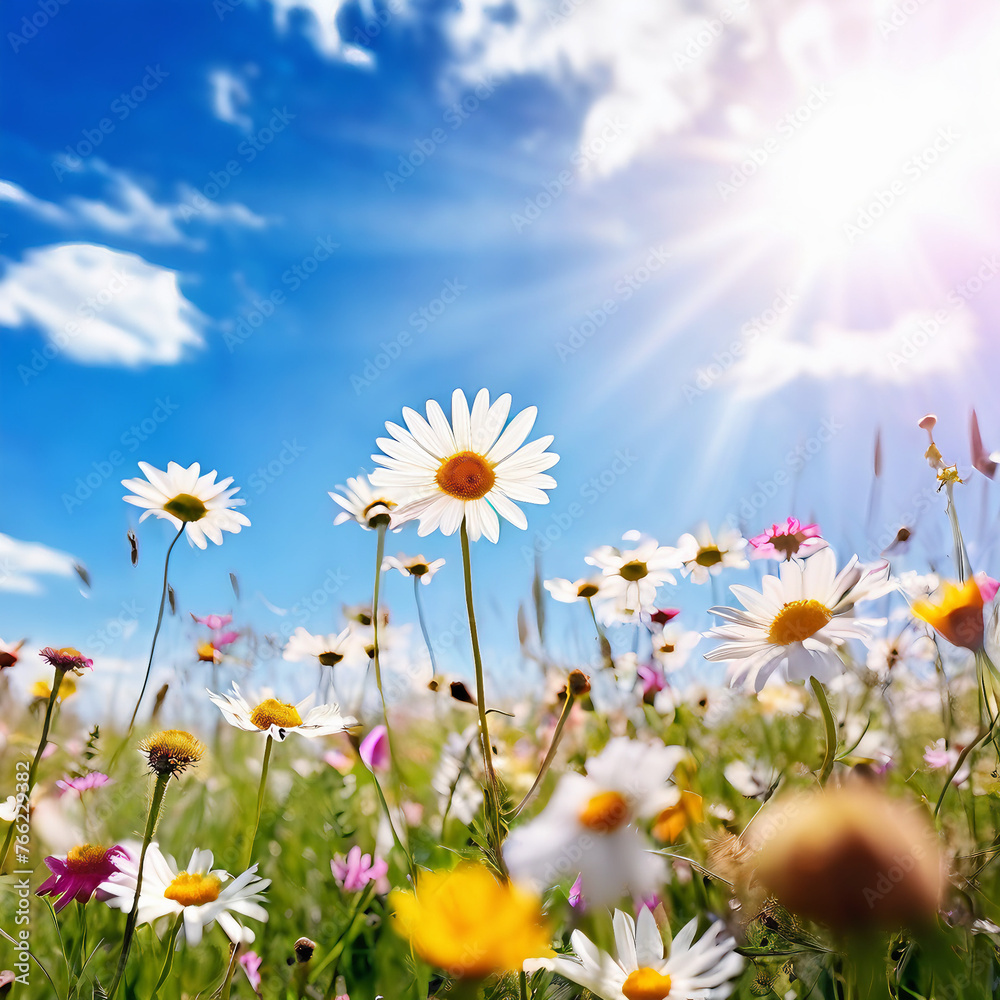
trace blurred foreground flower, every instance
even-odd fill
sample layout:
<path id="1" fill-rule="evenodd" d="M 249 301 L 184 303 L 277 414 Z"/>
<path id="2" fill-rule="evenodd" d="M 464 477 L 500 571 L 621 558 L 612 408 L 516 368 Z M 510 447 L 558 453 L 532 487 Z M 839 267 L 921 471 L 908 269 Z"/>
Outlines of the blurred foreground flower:
<path id="1" fill-rule="evenodd" d="M 737 584 L 729 588 L 746 610 L 721 607 L 709 609 L 728 624 L 713 628 L 707 636 L 728 640 L 705 654 L 709 661 L 732 661 L 730 684 L 745 685 L 759 692 L 773 672 L 781 667 L 785 680 L 808 680 L 811 676 L 825 683 L 843 671 L 843 663 L 836 649 L 849 637 L 867 641 L 884 620 L 855 618 L 852 613 L 856 604 L 883 594 L 890 570 L 887 562 L 868 567 L 859 565 L 856 555 L 838 574 L 832 549 L 822 549 L 805 562 L 784 562 L 780 568 L 780 577 L 764 576 L 761 593 Z"/>
<path id="2" fill-rule="evenodd" d="M 205 928 L 217 921 L 232 943 L 253 943 L 255 933 L 236 921 L 234 914 L 261 921 L 267 921 L 267 913 L 260 904 L 265 899 L 260 893 L 270 885 L 270 880 L 257 878 L 257 864 L 235 878 L 222 869 L 212 869 L 214 858 L 212 851 L 194 850 L 185 870 L 179 870 L 173 858 L 162 854 L 157 843 L 153 842 L 148 847 L 143 868 L 143 877 L 138 900 L 137 924 L 151 923 L 162 917 L 183 914 L 183 930 L 186 940 L 193 945 L 200 943 Z M 100 888 L 109 894 L 108 905 L 124 911 L 131 909 L 136 890 L 137 865 L 133 862 L 122 866 L 121 872 L 103 883 Z"/>
<path id="3" fill-rule="evenodd" d="M 911 609 L 917 617 L 931 625 L 938 633 L 954 645 L 977 651 L 984 647 L 984 623 L 983 618 L 984 600 L 983 585 L 979 579 L 972 577 L 960 586 L 945 580 L 931 598 L 915 600 Z M 989 584 L 985 584 L 992 592 L 995 597 L 995 589 Z"/>
<path id="4" fill-rule="evenodd" d="M 222 532 L 239 533 L 243 526 L 250 526 L 250 521 L 246 516 L 231 509 L 246 503 L 245 499 L 232 499 L 239 488 L 228 488 L 233 481 L 231 477 L 216 483 L 216 470 L 201 476 L 199 463 L 195 463 L 186 469 L 174 462 L 170 462 L 165 473 L 142 461 L 138 465 L 146 477 L 122 480 L 122 485 L 136 494 L 123 497 L 126 502 L 146 509 L 140 518 L 140 522 L 152 515 L 169 520 L 178 531 L 184 529 L 191 544 L 203 549 L 207 547 L 206 538 L 221 546 L 223 540 Z"/>
<path id="5" fill-rule="evenodd" d="M 572 932 L 571 943 L 575 954 L 525 961 L 525 972 L 549 969 L 605 1000 L 722 1000 L 731 994 L 734 981 L 743 970 L 745 960 L 735 952 L 736 943 L 721 921 L 715 921 L 698 941 L 694 942 L 698 921 L 694 918 L 676 934 L 666 956 L 661 933 L 650 910 L 643 905 L 636 921 L 621 911 L 615 910 L 613 921 L 617 957 L 601 952 L 579 929 Z"/>
<path id="6" fill-rule="evenodd" d="M 8 643 L 0 639 L 0 672 L 15 665 L 19 658 L 20 650 L 26 640 L 22 639 L 15 643 Z"/>
<path id="7" fill-rule="evenodd" d="M 855 784 L 843 788 L 791 795 L 763 814 L 751 828 L 750 843 L 759 849 L 757 875 L 761 883 L 789 910 L 844 933 L 861 933 L 874 928 L 893 930 L 903 925 L 919 929 L 935 919 L 944 884 L 939 842 L 926 817 L 918 810 L 867 785 Z"/>
<path id="8" fill-rule="evenodd" d="M 374 772 L 387 770 L 391 762 L 387 728 L 383 725 L 377 725 L 367 734 L 361 742 L 358 750 L 360 758 L 368 769 Z"/>
<path id="9" fill-rule="evenodd" d="M 496 543 L 499 538 L 498 514 L 522 530 L 528 526 L 525 515 L 514 501 L 547 504 L 550 500 L 544 491 L 555 487 L 555 480 L 544 472 L 558 461 L 558 455 L 545 451 L 554 439 L 549 435 L 523 445 L 538 412 L 534 406 L 521 411 L 504 430 L 511 403 L 510 394 L 503 394 L 490 406 L 488 390 L 481 389 L 470 412 L 465 394 L 457 388 L 452 395 L 452 419 L 450 425 L 437 401 L 429 400 L 426 405 L 427 420 L 408 406 L 401 411 L 408 429 L 387 421 L 390 438 L 378 438 L 377 445 L 387 454 L 372 456 L 383 467 L 372 472 L 371 483 L 380 488 L 407 490 L 412 498 L 393 512 L 393 526 L 419 518 L 418 535 L 423 536 L 439 528 L 445 536 L 455 533 L 465 519 L 471 541 L 483 536 Z"/>
<path id="10" fill-rule="evenodd" d="M 45 858 L 45 863 L 52 875 L 36 889 L 36 896 L 51 895 L 58 898 L 54 907 L 57 913 L 73 900 L 83 903 L 88 902 L 100 885 L 122 869 L 121 862 L 128 859 L 128 853 L 119 845 L 108 848 L 87 843 L 72 848 L 65 857 L 50 856 Z"/>
<path id="11" fill-rule="evenodd" d="M 451 871 L 422 872 L 418 875 L 415 892 L 394 891 L 390 896 L 394 925 L 398 932 L 409 940 L 421 958 L 455 978 L 477 980 L 493 974 L 520 970 L 526 959 L 551 954 L 549 930 L 545 923 L 539 898 L 510 883 L 501 883 L 483 864 L 463 863 Z"/>

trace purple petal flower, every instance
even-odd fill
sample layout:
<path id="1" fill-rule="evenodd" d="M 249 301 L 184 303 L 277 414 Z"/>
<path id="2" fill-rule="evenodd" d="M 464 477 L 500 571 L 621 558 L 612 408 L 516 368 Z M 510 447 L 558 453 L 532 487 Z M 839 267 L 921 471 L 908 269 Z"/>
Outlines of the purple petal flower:
<path id="1" fill-rule="evenodd" d="M 385 725 L 378 725 L 361 741 L 359 748 L 359 754 L 362 760 L 371 771 L 385 771 L 389 765 L 389 753 L 387 732 Z"/>
<path id="2" fill-rule="evenodd" d="M 56 784 L 61 790 L 61 795 L 73 791 L 81 795 L 85 791 L 100 787 L 113 781 L 109 776 L 100 772 L 94 771 L 79 777 L 56 780 Z"/>
<path id="3" fill-rule="evenodd" d="M 337 854 L 331 861 L 331 869 L 337 882 L 346 892 L 358 892 L 364 889 L 368 883 L 383 878 L 387 872 L 388 866 L 386 861 L 368 854 L 362 854 L 360 846 L 354 845 L 345 858 Z"/>
<path id="4" fill-rule="evenodd" d="M 263 960 L 254 952 L 247 952 L 239 957 L 239 964 L 243 968 L 252 989 L 258 993 L 261 982 L 261 978 L 259 970 Z"/>
<path id="5" fill-rule="evenodd" d="M 577 877 L 570 889 L 568 899 L 570 905 L 581 910 L 585 908 L 585 902 L 582 892 L 582 872 Z"/>
<path id="6" fill-rule="evenodd" d="M 231 623 L 233 619 L 233 615 L 222 615 L 212 614 L 205 616 L 197 616 L 192 614 L 192 618 L 197 622 L 205 625 L 210 629 L 214 631 L 219 629 Z"/>
<path id="7" fill-rule="evenodd" d="M 45 863 L 53 874 L 35 891 L 37 896 L 49 895 L 61 897 L 55 904 L 55 911 L 59 911 L 75 899 L 83 903 L 88 902 L 100 885 L 121 870 L 117 861 L 127 861 L 129 857 L 126 851 L 118 845 L 108 849 L 88 844 L 73 847 L 65 858 L 52 856 L 45 858 Z"/>

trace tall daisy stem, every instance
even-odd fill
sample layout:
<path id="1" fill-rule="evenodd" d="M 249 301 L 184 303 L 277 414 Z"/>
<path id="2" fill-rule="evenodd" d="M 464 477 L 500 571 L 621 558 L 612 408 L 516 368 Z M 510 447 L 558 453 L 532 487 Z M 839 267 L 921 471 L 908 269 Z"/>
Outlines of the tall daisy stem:
<path id="1" fill-rule="evenodd" d="M 241 866 L 244 871 L 252 864 L 254 846 L 261 818 L 270 758 L 273 744 L 273 737 L 268 735 L 266 741 L 262 764 L 257 800 L 255 822 L 248 843 L 248 849 L 245 863 Z"/>
<path id="2" fill-rule="evenodd" d="M 554 758 L 560 742 L 565 725 L 575 701 L 575 695 L 567 688 L 565 702 L 554 732 L 549 748 L 531 787 L 514 810 L 512 816 L 516 818 L 532 798 L 543 780 Z"/>
<path id="3" fill-rule="evenodd" d="M 420 577 L 413 575 L 414 594 L 419 623 L 424 641 L 429 655 L 432 671 L 435 676 L 437 675 L 437 666 L 432 644 L 426 624 L 420 592 Z"/>
<path id="4" fill-rule="evenodd" d="M 820 786 L 825 785 L 832 771 L 836 754 L 838 740 L 837 733 L 837 724 L 835 720 L 823 685 L 816 677 L 811 677 L 810 682 L 820 708 L 824 720 L 826 740 L 825 754 L 819 778 Z"/>
<path id="5" fill-rule="evenodd" d="M 185 524 L 183 523 L 168 548 L 165 559 L 163 575 L 162 588 L 157 620 L 153 636 L 143 684 L 131 718 L 125 740 L 127 742 L 133 730 L 138 711 L 146 690 L 151 673 L 152 663 L 158 637 L 162 623 L 168 588 L 168 574 L 169 562 L 172 551 L 184 530 Z"/>
<path id="6" fill-rule="evenodd" d="M 27 776 L 27 787 L 23 800 L 23 809 L 26 814 L 29 807 L 31 792 L 34 786 L 38 767 L 48 740 L 52 717 L 65 670 L 56 667 L 44 718 L 42 730 L 38 746 Z M 4 867 L 18 821 L 19 815 L 14 817 L 7 832 L 0 855 L 0 871 Z"/>
<path id="7" fill-rule="evenodd" d="M 167 938 L 162 966 L 151 996 L 151 1000 L 157 1000 L 159 990 L 166 981 L 172 968 L 176 939 L 183 921 L 183 910 L 176 917 Z"/>
<path id="8" fill-rule="evenodd" d="M 499 783 L 492 759 L 492 746 L 488 726 L 483 668 L 473 601 L 470 545 L 466 521 L 463 517 L 461 524 L 461 540 L 465 586 L 465 592 L 476 676 L 477 700 L 484 765 L 487 778 L 489 803 L 493 828 L 492 844 L 498 868 L 505 879 L 509 877 L 502 853 L 501 810 Z"/>
<path id="9" fill-rule="evenodd" d="M 611 646 L 605 632 L 598 621 L 591 597 L 587 597 L 586 600 L 598 638 L 601 651 L 607 665 L 614 669 L 614 663 Z"/>
<path id="10" fill-rule="evenodd" d="M 169 772 L 157 775 L 148 813 L 138 865 L 136 880 L 136 887 L 132 907 L 127 919 L 118 965 L 112 985 L 107 996 L 114 1000 L 125 971 L 137 922 L 145 857 L 155 829 L 167 785 L 170 777 Z"/>

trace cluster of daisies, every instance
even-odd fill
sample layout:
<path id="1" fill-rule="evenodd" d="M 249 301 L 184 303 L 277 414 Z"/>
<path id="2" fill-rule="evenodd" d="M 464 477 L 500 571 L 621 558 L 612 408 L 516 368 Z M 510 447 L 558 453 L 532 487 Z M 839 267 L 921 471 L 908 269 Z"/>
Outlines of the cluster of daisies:
<path id="1" fill-rule="evenodd" d="M 422 960 L 474 992 L 496 974 L 520 973 L 522 996 L 557 975 L 606 1000 L 725 1000 L 748 964 L 723 906 L 672 931 L 665 903 L 678 867 L 668 849 L 706 819 L 693 750 L 658 736 L 644 714 L 671 715 L 682 701 L 667 679 L 703 638 L 718 641 L 703 658 L 726 664 L 729 688 L 756 694 L 763 715 L 802 713 L 810 682 L 827 728 L 820 786 L 875 733 L 868 730 L 839 732 L 825 689 L 853 695 L 852 682 L 870 688 L 937 654 L 936 636 L 974 654 L 986 677 L 996 630 L 997 581 L 965 570 L 958 581 L 893 577 L 887 560 L 863 565 L 855 555 L 842 565 L 816 525 L 789 518 L 748 539 L 730 525 L 713 534 L 705 524 L 668 546 L 636 530 L 586 555 L 589 577 L 545 580 L 546 591 L 560 603 L 586 603 L 603 655 L 594 675 L 628 673 L 604 631 L 616 626 L 649 636 L 649 661 L 632 650 L 631 713 L 605 713 L 601 750 L 545 783 L 564 734 L 580 724 L 580 704 L 601 710 L 597 684 L 579 670 L 556 672 L 558 692 L 547 750 L 519 803 L 503 803 L 493 762 L 469 579 L 467 597 L 478 684 L 477 723 L 446 737 L 432 788 L 443 804 L 440 831 L 443 842 L 449 812 L 476 830 L 482 853 L 449 869 L 426 870 L 412 856 L 404 789 L 399 786 L 379 659 L 393 643 L 378 598 L 380 573 L 394 570 L 413 580 L 416 598 L 445 562 L 416 555 L 382 556 L 386 533 L 416 522 L 418 535 L 461 533 L 466 574 L 469 542 L 500 539 L 500 518 L 522 529 L 528 524 L 519 503 L 547 504 L 556 456 L 547 435 L 526 443 L 537 416 L 533 406 L 510 418 L 511 397 L 478 392 L 472 404 L 456 389 L 449 416 L 432 400 L 423 414 L 404 407 L 402 425 L 388 421 L 371 476 L 358 476 L 330 495 L 340 508 L 335 520 L 377 533 L 373 605 L 348 614 L 346 628 L 326 635 L 297 628 L 282 649 L 286 662 L 318 664 L 321 673 L 373 667 L 383 721 L 361 737 L 359 720 L 317 692 L 296 703 L 269 689 L 206 692 L 230 727 L 261 736 L 264 745 L 256 818 L 244 818 L 251 831 L 246 861 L 239 875 L 215 867 L 213 851 L 195 849 L 182 869 L 153 836 L 169 781 L 200 762 L 206 747 L 184 730 L 164 730 L 138 743 L 154 782 L 144 838 L 107 847 L 86 842 L 45 860 L 51 874 L 36 893 L 55 898 L 55 909 L 97 898 L 128 915 L 111 996 L 124 976 L 135 926 L 169 920 L 168 952 L 178 935 L 194 946 L 213 923 L 222 928 L 255 993 L 260 985 L 260 957 L 247 949 L 256 936 L 242 921 L 266 922 L 268 880 L 251 864 L 273 747 L 294 735 L 316 740 L 350 733 L 372 779 L 407 885 L 389 894 L 393 925 Z M 784 832 L 761 823 L 728 857 L 753 855 L 759 882 L 789 909 L 834 927 L 846 912 L 845 926 L 929 920 L 943 896 L 943 868 L 922 820 L 880 814 L 882 799 L 846 786 L 840 805 L 794 804 Z M 170 552 L 182 533 L 199 549 L 249 525 L 231 481 L 171 462 L 165 471 L 140 462 L 145 479 L 125 479 L 126 501 L 174 526 L 160 605 L 162 619 Z M 710 608 L 720 623 L 700 634 L 676 631 L 677 609 L 662 606 L 663 588 L 678 585 L 676 573 L 699 585 L 749 570 L 751 558 L 775 564 L 755 588 L 737 582 L 728 587 L 738 605 Z M 61 689 L 94 664 L 76 649 L 45 649 L 41 655 L 55 670 L 26 794 L 3 807 L 11 824 L 0 860 L 6 860 L 15 818 L 30 797 Z M 862 889 L 843 873 L 881 874 L 887 850 L 917 850 L 927 859 L 891 904 L 869 903 L 867 914 L 855 907 Z M 329 858 L 331 875 L 344 893 L 389 892 L 389 860 L 356 845 Z M 198 644 L 198 659 L 219 665 L 239 635 L 229 615 L 192 616 L 209 634 Z M 765 804 L 779 782 L 757 761 L 728 764 L 724 778 L 748 798 Z M 558 896 L 575 911 L 574 922 L 606 915 L 614 949 L 601 947 L 578 927 L 562 937 L 551 925 L 550 903 Z M 948 771 L 945 789 L 968 778 L 961 769 L 973 747 L 945 739 L 926 748 L 927 767 Z M 856 610 L 895 593 L 906 596 L 903 624 L 888 638 L 878 636 L 890 618 L 860 616 Z M 82 795 L 114 779 L 95 770 L 59 781 L 62 792 Z M 870 684 L 857 669 L 848 681 L 851 641 L 867 646 Z M 817 824 L 842 830 L 833 846 L 811 844 Z M 0 671 L 18 662 L 20 646 L 0 645 Z M 802 883 L 813 877 L 822 901 L 802 897 Z M 995 701 L 984 681 L 982 691 L 992 733 Z M 792 859 L 807 876 L 792 878 L 777 857 Z M 957 477 L 941 462 L 937 473 L 950 490 Z M 545 790 L 544 804 L 522 821 L 519 816 Z M 736 815 L 717 804 L 714 817 L 732 823 Z M 733 897 L 745 870 L 734 863 Z M 630 896 L 635 916 L 616 908 Z M 233 964 L 219 995 L 229 995 Z M 145 677 L 155 657 L 158 621 Z"/>

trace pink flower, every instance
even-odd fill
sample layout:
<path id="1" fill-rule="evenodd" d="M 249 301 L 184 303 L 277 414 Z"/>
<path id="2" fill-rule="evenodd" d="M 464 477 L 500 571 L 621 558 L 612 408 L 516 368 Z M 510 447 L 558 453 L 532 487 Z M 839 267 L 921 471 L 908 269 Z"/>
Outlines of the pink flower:
<path id="1" fill-rule="evenodd" d="M 263 960 L 254 952 L 246 952 L 239 957 L 239 964 L 243 969 L 254 992 L 258 992 L 261 984 L 261 978 L 259 970 Z"/>
<path id="2" fill-rule="evenodd" d="M 751 556 L 755 558 L 770 558 L 789 561 L 794 557 L 804 558 L 818 550 L 827 546 L 827 542 L 820 537 L 821 532 L 818 524 L 801 525 L 797 519 L 789 517 L 784 525 L 775 524 L 759 535 L 748 540 L 753 549 Z"/>
<path id="3" fill-rule="evenodd" d="M 111 781 L 108 775 L 94 771 L 80 777 L 60 779 L 56 783 L 62 794 L 73 791 L 81 795 L 85 791 L 103 786 Z"/>
<path id="4" fill-rule="evenodd" d="M 44 859 L 52 874 L 36 891 L 36 896 L 50 895 L 62 897 L 55 903 L 55 911 L 59 911 L 75 899 L 82 903 L 87 903 L 100 885 L 121 870 L 118 865 L 118 860 L 128 860 L 128 853 L 120 845 L 108 849 L 88 844 L 73 847 L 65 858 L 51 856 Z"/>
<path id="5" fill-rule="evenodd" d="M 362 854 L 359 846 L 355 845 L 349 852 L 346 859 L 338 854 L 331 862 L 331 870 L 338 883 L 347 892 L 358 892 L 363 890 L 370 881 L 376 881 L 387 874 L 388 866 L 386 861 L 368 854 Z"/>
<path id="6" fill-rule="evenodd" d="M 340 750 L 335 749 L 329 751 L 324 755 L 323 760 L 329 765 L 343 774 L 350 772 L 354 765 L 356 759 Z"/>
<path id="7" fill-rule="evenodd" d="M 576 879 L 570 889 L 568 898 L 569 904 L 575 908 L 585 909 L 585 902 L 582 893 L 582 872 Z"/>
<path id="8" fill-rule="evenodd" d="M 56 649 L 52 647 L 45 647 L 39 651 L 39 655 L 52 666 L 65 672 L 71 670 L 79 674 L 85 669 L 93 669 L 93 660 L 86 657 L 75 648 L 67 647 Z"/>
<path id="9" fill-rule="evenodd" d="M 233 619 L 233 615 L 222 615 L 212 614 L 205 616 L 197 616 L 192 614 L 192 618 L 197 622 L 205 625 L 210 629 L 214 631 L 219 629 L 231 623 Z"/>
<path id="10" fill-rule="evenodd" d="M 984 572 L 975 573 L 975 579 L 984 603 L 988 603 L 994 599 L 1000 586 L 1000 582 L 989 576 Z"/>
<path id="11" fill-rule="evenodd" d="M 657 610 L 650 615 L 650 619 L 651 623 L 661 628 L 680 614 L 680 609 L 667 608 Z"/>
<path id="12" fill-rule="evenodd" d="M 944 739 L 940 738 L 933 744 L 926 747 L 923 757 L 927 765 L 934 770 L 950 769 L 954 767 L 960 755 L 961 747 L 957 746 L 947 747 Z M 960 785 L 967 780 L 971 772 L 971 765 L 967 759 L 952 780 L 955 785 Z"/>
<path id="13" fill-rule="evenodd" d="M 660 671 L 649 665 L 643 664 L 639 664 L 637 668 L 638 675 L 642 682 L 643 698 L 644 702 L 651 702 L 657 692 L 663 690 L 665 683 L 664 679 Z"/>
<path id="14" fill-rule="evenodd" d="M 389 765 L 389 753 L 387 732 L 385 725 L 378 725 L 361 741 L 359 748 L 359 754 L 362 760 L 371 771 L 385 771 Z"/>
<path id="15" fill-rule="evenodd" d="M 235 630 L 231 630 L 221 633 L 213 639 L 214 648 L 220 649 L 233 643 L 239 636 L 239 632 Z"/>

